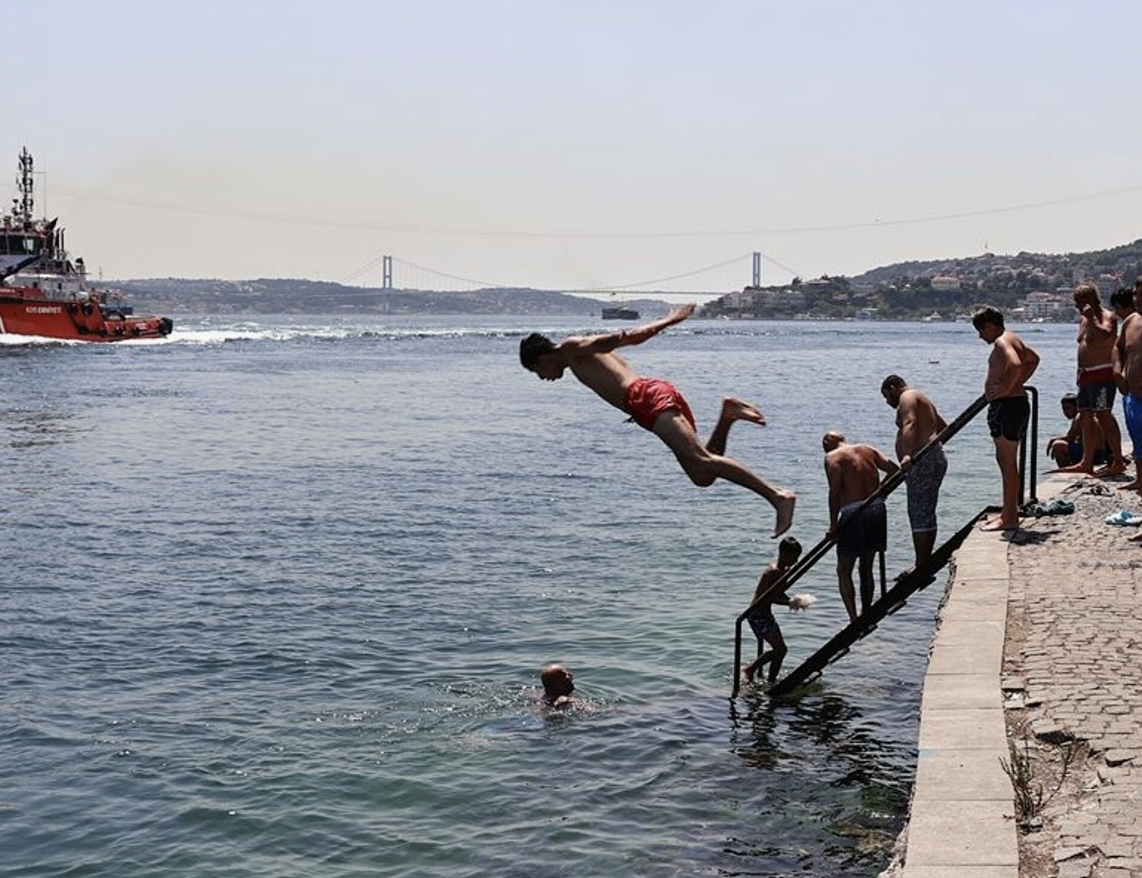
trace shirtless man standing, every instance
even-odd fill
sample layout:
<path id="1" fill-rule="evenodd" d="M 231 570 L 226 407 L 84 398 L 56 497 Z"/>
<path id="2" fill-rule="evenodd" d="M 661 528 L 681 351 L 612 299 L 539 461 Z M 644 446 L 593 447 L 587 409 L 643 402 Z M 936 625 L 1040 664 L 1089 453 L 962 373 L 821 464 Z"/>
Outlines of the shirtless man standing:
<path id="1" fill-rule="evenodd" d="M 985 523 L 982 530 L 1014 530 L 1019 526 L 1019 476 L 1017 456 L 1019 445 L 1025 433 L 1030 411 L 1024 386 L 1039 364 L 1039 356 L 1014 333 L 1005 329 L 1002 313 L 991 307 L 986 307 L 973 314 L 972 322 L 980 338 L 994 347 L 989 357 L 984 392 L 989 404 L 987 416 L 988 427 L 996 448 L 996 458 L 1002 478 L 1002 507 L 1000 515 Z"/>
<path id="2" fill-rule="evenodd" d="M 633 329 L 599 335 L 567 338 L 557 344 L 536 332 L 521 341 L 520 350 L 521 365 L 544 380 L 559 380 L 568 368 L 577 379 L 609 403 L 628 414 L 641 426 L 653 432 L 672 450 L 683 469 L 695 485 L 707 487 L 720 477 L 752 490 L 768 501 L 777 512 L 773 537 L 778 537 L 791 527 L 795 502 L 794 492 L 771 485 L 737 461 L 724 455 L 730 426 L 738 419 L 764 425 L 766 420 L 758 409 L 736 398 L 725 397 L 718 422 L 705 445 L 699 439 L 691 410 L 679 391 L 666 381 L 638 376 L 627 362 L 613 352 L 619 347 L 641 344 L 672 325 L 680 322 L 693 314 L 694 304 L 688 304 L 673 311 L 666 317 Z"/>
<path id="3" fill-rule="evenodd" d="M 841 597 L 851 622 L 857 619 L 855 595 L 852 574 L 854 563 L 859 557 L 861 590 L 861 613 L 865 612 L 873 601 L 874 587 L 873 561 L 876 553 L 886 549 L 887 531 L 885 503 L 881 497 L 872 501 L 854 518 L 865 500 L 877 491 L 880 485 L 879 470 L 890 476 L 899 470 L 897 466 L 876 448 L 867 444 L 848 444 L 841 432 L 829 431 L 821 438 L 825 455 L 824 464 L 829 486 L 829 530 L 827 536 L 836 539 L 838 584 Z"/>
<path id="4" fill-rule="evenodd" d="M 1115 388 L 1113 361 L 1117 324 L 1115 313 L 1101 306 L 1097 287 L 1088 282 L 1077 287 L 1073 295 L 1075 306 L 1081 313 L 1077 339 L 1078 349 L 1078 405 L 1084 449 L 1083 458 L 1078 464 L 1061 468 L 1060 472 L 1076 472 L 1094 474 L 1093 456 L 1100 445 L 1099 429 L 1112 453 L 1112 460 L 1096 474 L 1102 476 L 1120 474 L 1126 469 L 1121 450 L 1121 433 L 1113 415 Z"/>
<path id="5" fill-rule="evenodd" d="M 1142 464 L 1139 460 L 1139 455 L 1142 451 L 1142 277 L 1134 284 L 1133 293 L 1136 311 L 1124 320 L 1114 351 L 1114 370 L 1116 385 L 1123 395 L 1124 419 L 1133 444 L 1136 473 L 1134 480 L 1124 487 L 1129 489 L 1142 491 Z M 1142 532 L 1133 539 L 1142 540 Z"/>
<path id="6" fill-rule="evenodd" d="M 1136 313 L 1133 291 L 1131 287 L 1122 287 L 1110 296 L 1110 305 L 1121 327 L 1123 321 L 1130 315 Z"/>
<path id="7" fill-rule="evenodd" d="M 882 383 L 881 392 L 889 406 L 896 410 L 897 433 L 895 447 L 901 470 L 906 474 L 907 506 L 915 552 L 915 567 L 921 566 L 931 555 L 937 535 L 937 521 L 936 510 L 940 487 L 947 468 L 947 461 L 942 445 L 938 442 L 914 464 L 913 456 L 938 437 L 947 425 L 928 396 L 917 389 L 908 387 L 904 379 L 897 375 L 889 375 Z"/>

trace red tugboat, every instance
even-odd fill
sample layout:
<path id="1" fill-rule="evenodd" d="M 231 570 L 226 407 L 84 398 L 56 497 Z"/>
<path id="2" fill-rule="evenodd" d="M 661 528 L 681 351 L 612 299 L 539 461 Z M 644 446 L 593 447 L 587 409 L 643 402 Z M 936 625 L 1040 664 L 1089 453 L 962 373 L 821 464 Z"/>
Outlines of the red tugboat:
<path id="1" fill-rule="evenodd" d="M 174 329 L 171 319 L 156 316 L 134 317 L 131 308 L 119 303 L 109 293 L 89 288 L 83 258 L 71 261 L 64 246 L 63 229 L 57 227 L 58 220 L 33 219 L 33 160 L 26 148 L 19 155 L 18 196 L 14 201 L 12 212 L 0 219 L 0 333 L 82 341 L 106 342 L 167 336 Z"/>

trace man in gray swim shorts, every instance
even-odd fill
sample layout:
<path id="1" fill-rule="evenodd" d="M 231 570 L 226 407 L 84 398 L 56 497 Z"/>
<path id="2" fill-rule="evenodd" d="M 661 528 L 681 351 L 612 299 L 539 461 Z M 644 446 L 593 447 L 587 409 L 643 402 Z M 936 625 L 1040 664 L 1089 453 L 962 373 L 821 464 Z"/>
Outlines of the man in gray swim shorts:
<path id="1" fill-rule="evenodd" d="M 915 566 L 919 566 L 931 556 L 937 534 L 936 510 L 940 487 L 947 468 L 947 461 L 943 448 L 938 442 L 915 462 L 914 457 L 921 449 L 934 441 L 947 426 L 929 397 L 918 389 L 909 387 L 900 375 L 889 375 L 882 383 L 881 392 L 889 406 L 895 409 L 897 432 L 895 450 L 906 480 L 907 506 L 915 552 Z"/>

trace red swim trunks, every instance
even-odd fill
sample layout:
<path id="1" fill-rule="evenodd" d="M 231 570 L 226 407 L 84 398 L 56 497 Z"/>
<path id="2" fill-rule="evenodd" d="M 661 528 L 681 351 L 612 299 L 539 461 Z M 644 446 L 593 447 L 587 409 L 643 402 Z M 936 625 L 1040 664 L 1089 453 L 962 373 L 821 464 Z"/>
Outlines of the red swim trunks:
<path id="1" fill-rule="evenodd" d="M 695 430 L 696 426 L 691 410 L 679 391 L 671 384 L 665 380 L 648 378 L 637 378 L 627 389 L 625 399 L 625 409 L 639 425 L 648 430 L 653 430 L 654 423 L 662 413 L 673 410 L 679 411 Z"/>
<path id="2" fill-rule="evenodd" d="M 1093 385 L 1113 382 L 1113 367 L 1110 363 L 1103 366 L 1080 368 L 1077 383 L 1079 387 L 1085 387 Z"/>

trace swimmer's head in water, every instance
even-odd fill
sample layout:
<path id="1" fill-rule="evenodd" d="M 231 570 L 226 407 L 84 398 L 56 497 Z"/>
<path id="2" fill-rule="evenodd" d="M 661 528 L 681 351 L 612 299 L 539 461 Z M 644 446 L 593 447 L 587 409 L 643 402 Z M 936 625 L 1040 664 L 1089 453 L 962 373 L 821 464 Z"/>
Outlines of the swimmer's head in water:
<path id="1" fill-rule="evenodd" d="M 547 700 L 553 702 L 558 698 L 568 696 L 574 691 L 573 674 L 563 666 L 559 664 L 549 664 L 541 670 L 540 677 L 544 687 L 544 695 Z"/>

